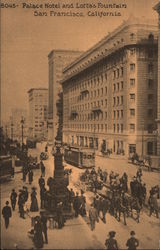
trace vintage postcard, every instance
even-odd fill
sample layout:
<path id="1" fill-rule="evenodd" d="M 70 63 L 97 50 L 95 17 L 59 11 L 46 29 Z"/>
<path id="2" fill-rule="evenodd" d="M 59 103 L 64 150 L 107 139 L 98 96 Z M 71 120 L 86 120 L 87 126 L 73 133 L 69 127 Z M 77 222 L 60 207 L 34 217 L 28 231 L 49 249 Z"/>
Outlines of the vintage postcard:
<path id="1" fill-rule="evenodd" d="M 0 0 L 1 43 L 0 47 L 1 104 L 0 146 L 1 221 L 1 249 L 152 249 L 160 249 L 160 86 L 160 0 L 23 0 Z"/>

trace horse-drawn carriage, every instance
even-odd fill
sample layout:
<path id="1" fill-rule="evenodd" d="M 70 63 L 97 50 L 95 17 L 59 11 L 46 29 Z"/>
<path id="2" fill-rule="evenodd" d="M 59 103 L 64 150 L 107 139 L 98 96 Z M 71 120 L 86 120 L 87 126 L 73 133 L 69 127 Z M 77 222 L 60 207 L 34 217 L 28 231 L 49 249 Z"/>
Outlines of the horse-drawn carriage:
<path id="1" fill-rule="evenodd" d="M 145 161 L 145 157 L 141 156 L 140 157 L 137 153 L 134 153 L 130 154 L 130 155 L 128 159 L 128 162 L 133 164 L 140 165 L 144 165 Z"/>
<path id="2" fill-rule="evenodd" d="M 129 156 L 128 161 L 130 163 L 142 166 L 147 167 L 149 171 L 156 170 L 160 171 L 160 157 L 158 156 L 152 156 L 148 155 L 144 156 L 140 156 L 136 153 L 133 153 L 133 154 Z"/>
<path id="3" fill-rule="evenodd" d="M 141 207 L 139 203 L 137 198 L 133 197 L 127 193 L 121 193 L 121 194 L 117 191 L 112 190 L 110 186 L 105 184 L 102 189 L 103 190 L 98 190 L 97 192 L 99 195 L 100 196 L 107 200 L 109 214 L 110 212 L 119 222 L 121 218 L 121 214 L 123 215 L 124 225 L 127 225 L 126 220 L 126 218 L 130 216 L 131 217 L 137 221 L 139 224 L 139 222 Z M 136 217 L 134 217 L 134 212 L 136 212 Z"/>
<path id="4" fill-rule="evenodd" d="M 93 191 L 93 192 L 97 190 L 101 190 L 103 186 L 103 183 L 99 177 L 100 176 L 98 176 L 95 174 L 90 173 L 87 171 L 85 171 L 85 172 L 81 174 L 80 179 L 83 182 L 85 182 L 86 188 L 89 191 Z"/>

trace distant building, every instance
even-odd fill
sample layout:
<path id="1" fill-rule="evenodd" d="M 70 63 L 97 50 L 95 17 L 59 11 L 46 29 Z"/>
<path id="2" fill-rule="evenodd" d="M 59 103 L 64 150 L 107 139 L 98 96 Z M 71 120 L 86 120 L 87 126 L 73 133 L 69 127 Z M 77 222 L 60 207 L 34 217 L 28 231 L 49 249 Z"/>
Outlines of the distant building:
<path id="1" fill-rule="evenodd" d="M 157 54 L 158 48 L 158 30 L 157 25 L 150 20 L 143 20 L 130 18 L 90 49 L 84 53 L 77 59 L 63 70 L 64 78 L 62 82 L 63 88 L 63 141 L 68 144 L 77 145 L 84 147 L 96 148 L 100 152 L 103 144 L 106 149 L 111 149 L 114 154 L 125 154 L 126 156 L 135 151 L 140 155 L 150 155 L 156 153 L 156 137 L 155 132 L 157 128 L 156 122 L 157 110 L 157 66 L 158 58 Z"/>
<path id="2" fill-rule="evenodd" d="M 18 140 L 21 144 L 22 142 L 22 119 L 24 120 L 23 127 L 23 137 L 26 138 L 28 134 L 28 123 L 27 110 L 22 108 L 15 108 L 11 110 L 11 114 L 9 126 L 10 139 L 12 136 L 14 140 Z M 6 129 L 8 130 L 7 126 Z"/>
<path id="3" fill-rule="evenodd" d="M 29 138 L 45 139 L 47 138 L 47 126 L 48 106 L 48 89 L 46 88 L 33 88 L 28 91 L 29 101 L 29 119 L 28 123 L 29 129 L 29 135 L 28 133 Z"/>
<path id="4" fill-rule="evenodd" d="M 70 63 L 78 57 L 78 56 L 83 53 L 78 51 L 64 50 L 53 50 L 49 53 L 48 57 L 49 71 L 49 92 L 48 99 L 49 97 L 48 112 L 48 140 L 50 143 L 54 143 L 54 139 L 56 135 L 57 131 L 57 121 L 58 123 L 57 116 L 57 111 L 56 104 L 58 97 L 58 93 L 63 90 L 60 84 L 60 80 L 62 80 L 62 70 L 66 65 Z"/>
<path id="5" fill-rule="evenodd" d="M 160 156 L 160 2 L 153 8 L 158 12 L 159 18 L 159 28 L 158 43 L 158 87 L 157 91 L 158 95 L 158 102 L 157 117 L 157 127 L 158 125 L 157 133 L 158 131 L 157 140 L 157 155 Z"/>

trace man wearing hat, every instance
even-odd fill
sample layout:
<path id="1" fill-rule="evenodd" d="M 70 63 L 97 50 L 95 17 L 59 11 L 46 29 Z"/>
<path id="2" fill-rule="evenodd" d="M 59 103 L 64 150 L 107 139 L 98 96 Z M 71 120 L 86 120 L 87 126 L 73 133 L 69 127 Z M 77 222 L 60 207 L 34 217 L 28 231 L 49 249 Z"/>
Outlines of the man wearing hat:
<path id="1" fill-rule="evenodd" d="M 118 250 L 118 246 L 117 242 L 114 238 L 116 233 L 115 231 L 110 231 L 109 233 L 109 237 L 110 238 L 106 239 L 105 243 L 106 249 L 111 250 L 116 250 L 114 249 Z"/>
<path id="2" fill-rule="evenodd" d="M 24 195 L 24 190 L 20 189 L 19 192 L 18 202 L 20 217 L 24 219 L 25 219 L 24 214 L 24 206 L 25 202 Z"/>
<path id="3" fill-rule="evenodd" d="M 80 193 L 76 192 L 76 195 L 73 202 L 73 208 L 75 212 L 75 217 L 78 217 L 79 213 L 80 203 L 79 194 Z"/>
<path id="4" fill-rule="evenodd" d="M 42 229 L 43 235 L 44 233 L 45 243 L 48 244 L 48 240 L 47 227 L 47 217 L 45 216 L 43 211 L 40 212 L 41 217 Z"/>
<path id="5" fill-rule="evenodd" d="M 128 250 L 136 250 L 139 245 L 139 241 L 135 238 L 135 232 L 133 231 L 130 232 L 131 237 L 127 240 L 126 246 L 128 247 Z"/>
<path id="6" fill-rule="evenodd" d="M 9 219 L 12 215 L 11 208 L 9 205 L 9 203 L 10 202 L 6 201 L 6 206 L 4 206 L 2 210 L 2 214 L 4 218 L 5 222 L 5 224 L 6 230 L 8 228 L 9 224 Z"/>
<path id="7" fill-rule="evenodd" d="M 96 221 L 97 222 L 99 222 L 98 213 L 96 208 L 95 208 L 93 203 L 92 203 L 89 210 L 89 218 L 92 232 L 95 228 Z"/>

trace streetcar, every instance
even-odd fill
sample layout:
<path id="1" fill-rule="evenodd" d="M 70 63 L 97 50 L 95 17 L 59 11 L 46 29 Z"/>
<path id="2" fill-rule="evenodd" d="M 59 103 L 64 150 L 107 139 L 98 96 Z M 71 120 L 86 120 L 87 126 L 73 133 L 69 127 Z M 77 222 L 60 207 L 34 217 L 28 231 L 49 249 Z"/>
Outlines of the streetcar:
<path id="1" fill-rule="evenodd" d="M 9 179 L 14 176 L 14 168 L 12 166 L 12 157 L 10 155 L 4 156 L 5 155 L 1 156 L 0 157 L 0 180 Z"/>
<path id="2" fill-rule="evenodd" d="M 86 148 L 71 146 L 66 146 L 64 150 L 64 160 L 68 163 L 74 166 L 81 168 L 91 168 L 95 167 L 95 154 L 94 149 L 90 149 Z"/>

